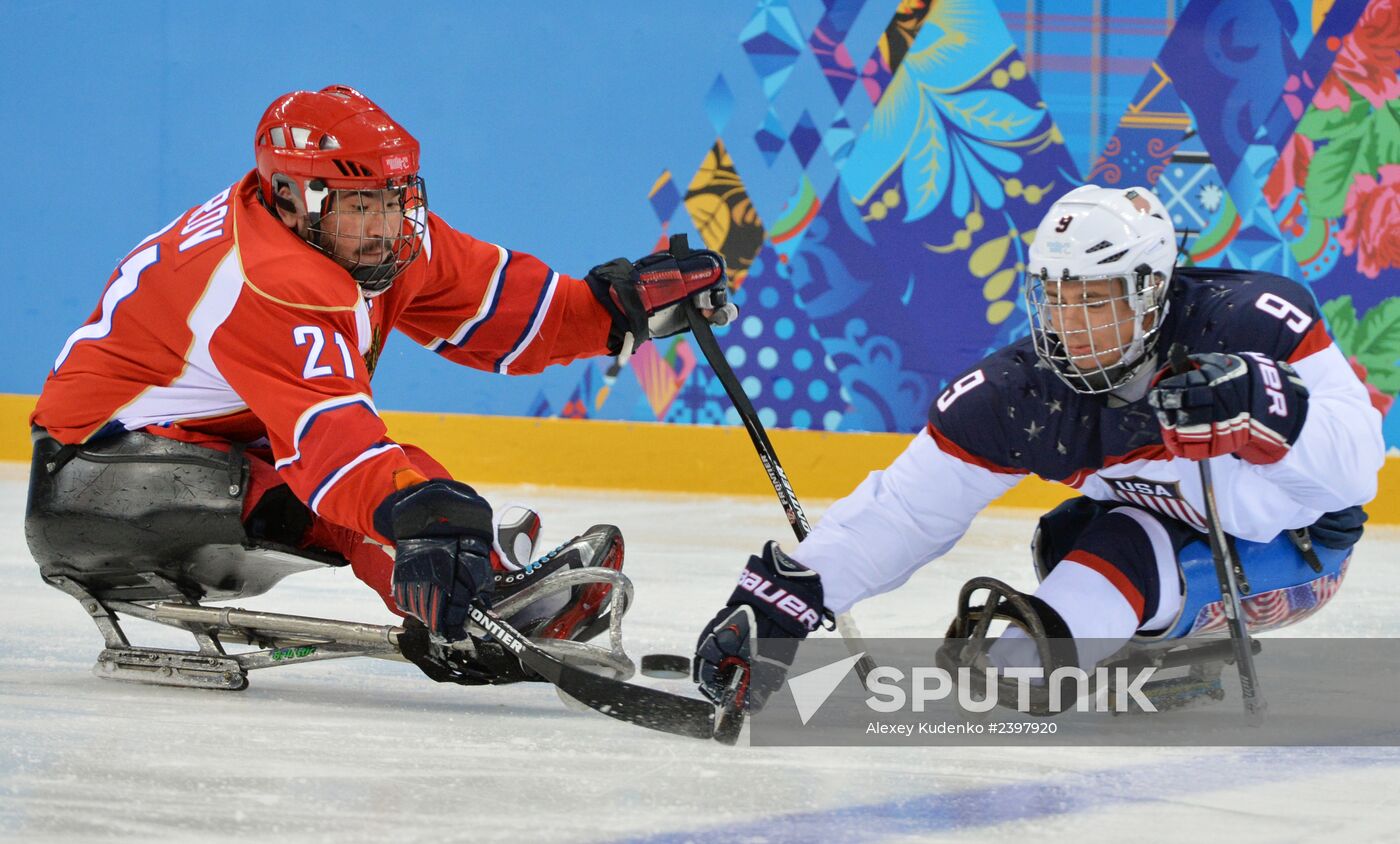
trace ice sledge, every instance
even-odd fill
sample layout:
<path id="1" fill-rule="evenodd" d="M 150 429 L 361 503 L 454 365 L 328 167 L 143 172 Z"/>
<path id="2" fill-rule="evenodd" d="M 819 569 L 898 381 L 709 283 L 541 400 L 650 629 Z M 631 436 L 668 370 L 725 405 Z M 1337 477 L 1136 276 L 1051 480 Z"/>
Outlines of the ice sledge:
<path id="1" fill-rule="evenodd" d="M 347 657 L 404 659 L 398 644 L 405 628 L 206 605 L 263 595 L 288 575 L 347 565 L 340 556 L 249 536 L 241 519 L 249 469 L 240 450 L 222 452 L 136 431 L 78 447 L 62 445 L 41 430 L 35 430 L 25 534 L 43 580 L 79 601 L 105 639 L 93 671 L 98 677 L 171 686 L 232 690 L 247 688 L 249 671 Z M 633 597 L 632 583 L 619 570 L 593 568 L 562 571 L 510 595 L 493 608 L 502 619 L 550 594 L 601 584 L 610 586 L 607 609 L 580 639 L 607 631 L 606 646 L 549 638 L 530 639 L 532 644 L 566 663 L 617 678 L 631 677 L 634 665 L 621 646 L 621 621 Z M 193 650 L 177 650 L 134 645 L 121 623 L 126 616 L 185 630 L 194 638 Z M 478 627 L 474 636 L 453 646 L 465 662 L 499 663 L 503 645 Z M 229 652 L 227 644 L 252 645 L 253 651 Z"/>

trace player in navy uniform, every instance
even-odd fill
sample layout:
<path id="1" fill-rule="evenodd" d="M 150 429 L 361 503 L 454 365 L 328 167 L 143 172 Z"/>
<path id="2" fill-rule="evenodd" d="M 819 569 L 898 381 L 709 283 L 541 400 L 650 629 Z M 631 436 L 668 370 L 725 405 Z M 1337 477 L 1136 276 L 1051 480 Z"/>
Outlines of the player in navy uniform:
<path id="1" fill-rule="evenodd" d="M 873 472 L 855 491 L 832 506 L 809 536 L 788 554 L 772 542 L 750 560 L 728 604 L 702 629 L 694 671 L 702 691 L 718 702 L 734 669 L 751 667 L 755 636 L 803 638 L 820 623 L 809 606 L 840 614 L 864 598 L 900 587 L 917 569 L 950 551 L 982 508 L 1030 474 L 1067 484 L 1082 494 L 1042 517 L 1032 548 L 1040 586 L 1029 597 L 993 580 L 1005 615 L 1019 616 L 988 654 L 999 665 L 1097 664 L 1130 640 L 1169 640 L 1224 628 L 1219 589 L 1204 535 L 1203 494 L 1195 460 L 1210 459 L 1222 528 L 1234 540 L 1249 588 L 1244 607 L 1252 630 L 1281 626 L 1311 614 L 1336 591 L 1365 518 L 1359 506 L 1374 497 L 1384 453 L 1379 413 L 1328 333 L 1307 288 L 1263 272 L 1175 267 L 1176 236 L 1162 202 L 1145 188 L 1115 189 L 1088 185 L 1069 192 L 1050 208 L 1030 249 L 1025 289 L 1031 324 L 1030 336 L 994 353 L 951 383 L 934 401 L 927 426 L 886 470 Z M 1074 641 L 1076 652 L 1054 658 L 1027 630 Z M 1170 374 L 1165 357 L 1175 343 L 1189 352 L 1189 372 Z M 748 705 L 762 705 L 756 688 Z"/>

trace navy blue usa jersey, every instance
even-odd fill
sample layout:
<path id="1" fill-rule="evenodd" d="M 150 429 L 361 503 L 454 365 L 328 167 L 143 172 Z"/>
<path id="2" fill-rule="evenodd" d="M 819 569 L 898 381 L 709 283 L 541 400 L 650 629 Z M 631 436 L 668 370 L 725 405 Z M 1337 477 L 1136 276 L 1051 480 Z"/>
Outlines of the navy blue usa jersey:
<path id="1" fill-rule="evenodd" d="M 948 552 L 982 508 L 1029 474 L 1064 483 L 1093 498 L 1135 504 L 1203 529 L 1203 498 L 1195 463 L 1172 457 L 1163 444 L 1159 424 L 1144 395 L 1132 401 L 1075 392 L 1038 358 L 1029 337 L 994 353 L 953 381 L 932 403 L 928 426 L 889 468 L 874 473 L 849 496 L 836 503 L 792 556 L 822 574 L 830 608 L 839 613 L 861 598 L 896 587 L 922 565 Z M 1180 342 L 1190 352 L 1256 352 L 1293 365 L 1310 390 L 1309 410 L 1301 435 L 1286 457 L 1274 464 L 1255 465 L 1227 456 L 1211 459 L 1222 525 L 1228 533 L 1253 541 L 1268 541 L 1281 530 L 1309 525 L 1323 513 L 1368 501 L 1375 493 L 1377 468 L 1384 457 L 1379 418 L 1364 388 L 1332 340 L 1307 288 L 1269 273 L 1183 267 L 1174 273 L 1158 353 Z"/>

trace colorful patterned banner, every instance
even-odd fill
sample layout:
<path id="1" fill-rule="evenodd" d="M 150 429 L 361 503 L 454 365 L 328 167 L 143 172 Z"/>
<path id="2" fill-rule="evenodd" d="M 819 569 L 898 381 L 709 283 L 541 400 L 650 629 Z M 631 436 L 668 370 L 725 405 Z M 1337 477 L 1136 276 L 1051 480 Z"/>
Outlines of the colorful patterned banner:
<path id="1" fill-rule="evenodd" d="M 1148 3 L 1107 0 L 871 0 L 759 1 L 698 109 L 704 111 L 718 137 L 694 139 L 701 163 L 682 197 L 670 173 L 663 173 L 649 195 L 662 235 L 689 229 L 730 262 L 742 318 L 718 334 L 766 425 L 831 430 L 906 431 L 920 427 L 930 399 L 952 375 L 1027 331 L 1020 286 L 1027 246 L 1049 202 L 1078 184 L 1149 185 L 1161 196 L 1186 239 L 1184 262 L 1278 272 L 1311 286 L 1338 340 L 1383 410 L 1388 444 L 1400 447 L 1400 414 L 1389 413 L 1400 382 L 1400 0 L 1164 0 Z M 645 346 L 625 372 L 601 363 L 579 368 L 577 398 L 557 407 L 542 399 L 540 412 L 702 423 L 735 423 L 722 390 L 687 337 Z"/>

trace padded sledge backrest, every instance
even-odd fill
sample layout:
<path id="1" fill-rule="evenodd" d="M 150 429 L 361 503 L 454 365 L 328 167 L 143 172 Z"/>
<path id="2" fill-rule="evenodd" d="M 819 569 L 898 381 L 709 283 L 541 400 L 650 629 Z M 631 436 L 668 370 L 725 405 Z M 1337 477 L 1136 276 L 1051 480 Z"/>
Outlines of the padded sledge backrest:
<path id="1" fill-rule="evenodd" d="M 226 557 L 231 563 L 243 555 L 247 536 L 240 520 L 248 470 L 241 452 L 228 453 L 134 431 L 75 448 L 65 447 L 41 431 L 36 431 L 26 515 L 26 539 L 44 577 L 60 575 L 72 578 L 100 598 L 131 600 L 185 596 L 198 599 L 213 591 L 239 591 L 234 582 L 214 583 L 194 565 L 203 559 Z M 236 566 L 215 566 L 220 580 L 237 579 Z M 180 590 L 172 594 L 171 582 Z"/>

